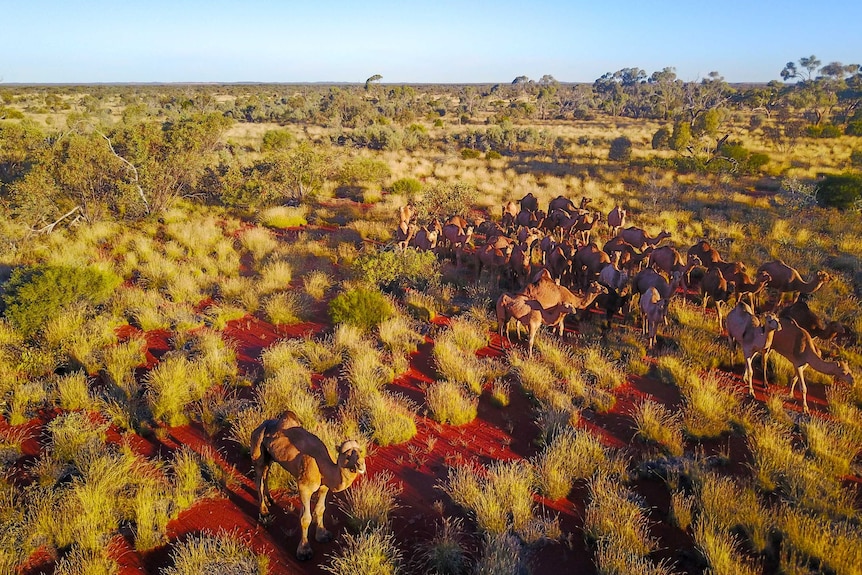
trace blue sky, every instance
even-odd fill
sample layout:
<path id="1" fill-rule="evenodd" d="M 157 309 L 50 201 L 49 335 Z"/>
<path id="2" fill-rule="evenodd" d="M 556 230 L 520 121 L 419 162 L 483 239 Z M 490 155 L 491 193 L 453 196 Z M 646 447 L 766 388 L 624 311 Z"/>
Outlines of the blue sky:
<path id="1" fill-rule="evenodd" d="M 535 80 L 548 73 L 560 81 L 591 82 L 604 73 L 635 66 L 650 72 L 672 65 L 682 80 L 696 81 L 715 69 L 731 82 L 774 80 L 786 62 L 813 54 L 824 62 L 862 63 L 862 2 L 826 0 L 816 3 L 793 0 L 652 1 L 474 0 L 470 1 L 318 0 L 161 0 L 132 2 L 128 0 L 12 0 L 4 2 L 0 46 L 0 79 L 3 83 L 172 82 L 360 82 L 377 73 L 384 83 L 506 83 L 523 74 Z"/>

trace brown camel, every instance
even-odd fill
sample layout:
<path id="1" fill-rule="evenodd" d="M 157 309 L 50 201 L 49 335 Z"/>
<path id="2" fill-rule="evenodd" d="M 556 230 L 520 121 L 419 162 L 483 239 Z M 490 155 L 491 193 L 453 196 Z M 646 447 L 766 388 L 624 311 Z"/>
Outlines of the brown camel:
<path id="1" fill-rule="evenodd" d="M 520 288 L 526 285 L 530 276 L 531 264 L 530 250 L 527 243 L 522 242 L 515 246 L 509 259 L 509 266 L 512 272 L 517 287 Z"/>
<path id="2" fill-rule="evenodd" d="M 617 204 L 608 214 L 607 219 L 607 223 L 610 229 L 610 236 L 616 236 L 619 232 L 620 228 L 626 224 L 627 211 Z"/>
<path id="3" fill-rule="evenodd" d="M 570 215 L 578 214 L 578 209 L 570 199 L 562 195 L 560 195 L 549 202 L 548 211 L 549 214 L 557 210 L 563 210 Z"/>
<path id="4" fill-rule="evenodd" d="M 718 251 L 713 248 L 706 240 L 701 240 L 687 250 L 687 257 L 690 258 L 695 256 L 700 260 L 702 265 L 708 269 L 712 268 L 717 263 L 725 263 Z"/>
<path id="5" fill-rule="evenodd" d="M 781 328 L 774 336 L 771 348 L 764 352 L 764 385 L 767 386 L 766 371 L 766 358 L 770 350 L 774 350 L 790 361 L 796 371 L 791 383 L 790 392 L 792 396 L 797 380 L 799 381 L 803 399 L 804 412 L 809 414 L 809 408 L 807 402 L 807 388 L 804 376 L 804 369 L 809 366 L 816 371 L 833 376 L 840 381 L 847 383 L 852 386 L 856 383 L 846 361 L 828 361 L 823 359 L 810 334 L 798 325 L 792 318 L 780 318 Z"/>
<path id="6" fill-rule="evenodd" d="M 520 339 L 520 325 L 524 325 L 527 329 L 528 335 L 528 356 L 531 358 L 536 335 L 540 326 L 544 324 L 559 330 L 559 335 L 563 336 L 564 322 L 566 315 L 575 311 L 574 305 L 569 302 L 564 302 L 546 309 L 541 306 L 538 301 L 527 299 L 522 296 L 511 296 L 504 293 L 498 299 L 496 307 L 497 319 L 500 336 L 502 339 L 504 328 L 507 340 L 511 342 L 509 336 L 508 321 L 513 318 L 517 320 L 517 334 Z"/>
<path id="7" fill-rule="evenodd" d="M 411 241 L 419 230 L 418 226 L 412 223 L 408 224 L 402 222 L 396 230 L 394 237 L 397 248 L 401 251 L 407 248 Z"/>
<path id="8" fill-rule="evenodd" d="M 785 294 L 789 293 L 794 296 L 791 303 L 795 302 L 800 294 L 810 294 L 815 292 L 831 279 L 827 272 L 821 270 L 816 273 L 816 277 L 808 281 L 803 280 L 798 271 L 779 260 L 775 260 L 762 264 L 756 272 L 766 271 L 772 279 L 766 284 L 766 288 L 772 288 L 779 292 L 778 306 L 782 303 Z"/>
<path id="9" fill-rule="evenodd" d="M 629 227 L 620 230 L 618 234 L 623 240 L 641 251 L 649 246 L 654 247 L 664 239 L 672 235 L 668 232 L 663 230 L 655 237 L 650 236 L 645 230 L 635 227 Z"/>
<path id="10" fill-rule="evenodd" d="M 749 303 L 753 306 L 756 297 L 765 287 L 772 277 L 765 271 L 758 272 L 753 282 L 745 272 L 740 273 L 734 283 L 734 293 L 738 301 L 743 295 L 748 295 Z"/>
<path id="11" fill-rule="evenodd" d="M 486 245 L 476 249 L 474 253 L 477 269 L 476 282 L 480 281 L 483 268 L 488 269 L 493 278 L 497 278 L 495 285 L 499 285 L 501 271 L 508 266 L 513 249 L 513 244 L 509 243 L 502 249 L 498 248 L 493 245 Z"/>
<path id="12" fill-rule="evenodd" d="M 585 286 L 590 281 L 598 277 L 605 265 L 611 263 L 611 257 L 604 251 L 599 249 L 595 241 L 588 244 L 577 249 L 574 255 L 572 263 L 573 273 L 579 285 Z"/>
<path id="13" fill-rule="evenodd" d="M 628 283 L 629 277 L 628 273 L 624 270 L 621 270 L 612 262 L 605 265 L 599 274 L 598 283 L 610 289 L 616 290 L 620 290 Z"/>
<path id="14" fill-rule="evenodd" d="M 604 288 L 593 281 L 586 290 L 573 292 L 564 286 L 558 285 L 552 278 L 548 269 L 543 269 L 535 279 L 517 294 L 531 300 L 537 300 L 543 308 L 547 309 L 564 302 L 570 303 L 577 309 L 585 309 L 599 294 L 605 292 Z"/>
<path id="15" fill-rule="evenodd" d="M 312 521 L 311 498 L 317 492 L 317 501 L 312 513 L 316 527 L 315 538 L 319 543 L 331 540 L 332 534 L 324 528 L 324 513 L 328 491 L 339 492 L 347 489 L 359 475 L 364 474 L 366 469 L 362 447 L 357 441 L 349 440 L 339 445 L 337 462 L 332 460 L 326 447 L 320 438 L 303 428 L 296 415 L 288 410 L 278 418 L 266 420 L 252 432 L 250 452 L 254 467 L 259 506 L 260 522 L 266 522 L 269 516 L 269 505 L 274 503 L 267 484 L 267 478 L 272 462 L 278 463 L 296 478 L 302 507 L 301 524 L 301 540 L 297 549 L 297 557 L 301 560 L 310 559 L 313 553 L 308 540 L 308 529 Z"/>
<path id="16" fill-rule="evenodd" d="M 825 342 L 829 342 L 845 334 L 845 328 L 839 321 L 825 321 L 816 315 L 809 307 L 807 302 L 800 298 L 796 302 L 780 311 L 779 316 L 793 319 L 799 326 L 807 331 L 811 336 L 819 339 Z"/>
<path id="17" fill-rule="evenodd" d="M 538 210 L 538 199 L 530 192 L 523 197 L 519 200 L 519 204 L 522 212 L 525 210 L 530 212 Z"/>
<path id="18" fill-rule="evenodd" d="M 753 359 L 758 353 L 763 354 L 763 362 L 766 366 L 766 356 L 769 350 L 774 343 L 775 334 L 783 329 L 778 319 L 774 314 L 767 314 L 762 323 L 754 314 L 752 308 L 743 302 L 739 302 L 728 315 L 726 322 L 732 357 L 735 350 L 735 346 L 738 342 L 742 348 L 745 364 L 744 381 L 748 383 L 750 395 L 754 396 L 753 381 Z M 764 386 L 766 382 L 764 377 Z"/>
<path id="19" fill-rule="evenodd" d="M 664 272 L 669 279 L 673 273 L 677 271 L 682 272 L 682 279 L 681 284 L 685 292 L 688 288 L 688 278 L 691 271 L 694 267 L 701 264 L 700 259 L 696 256 L 687 257 L 687 262 L 683 263 L 682 257 L 678 250 L 671 246 L 662 246 L 655 249 L 649 254 L 648 261 L 648 265 L 657 271 Z"/>
<path id="20" fill-rule="evenodd" d="M 711 299 L 716 310 L 718 321 L 719 333 L 721 333 L 723 328 L 723 310 L 734 290 L 734 285 L 726 280 L 717 268 L 713 268 L 705 274 L 700 284 L 700 289 L 702 300 L 702 305 L 705 310 Z"/>
<path id="21" fill-rule="evenodd" d="M 580 215 L 575 223 L 569 230 L 570 235 L 574 235 L 578 245 L 584 245 L 589 243 L 590 235 L 595 226 L 601 219 L 601 214 L 597 212 L 593 214 L 592 220 L 587 213 Z"/>

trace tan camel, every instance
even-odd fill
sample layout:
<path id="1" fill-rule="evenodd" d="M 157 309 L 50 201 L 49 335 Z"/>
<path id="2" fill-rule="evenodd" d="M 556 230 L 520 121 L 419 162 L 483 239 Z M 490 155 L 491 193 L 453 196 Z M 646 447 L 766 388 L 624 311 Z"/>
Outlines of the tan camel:
<path id="1" fill-rule="evenodd" d="M 527 329 L 528 335 L 528 356 L 532 357 L 533 348 L 536 335 L 541 325 L 544 324 L 559 330 L 559 334 L 562 338 L 564 330 L 564 320 L 567 315 L 575 311 L 574 305 L 570 302 L 564 302 L 546 309 L 541 306 L 538 301 L 526 299 L 522 296 L 511 296 L 504 293 L 498 299 L 496 306 L 497 319 L 500 337 L 502 338 L 504 329 L 507 341 L 510 341 L 508 323 L 513 318 L 517 320 L 517 334 L 520 339 L 520 326 L 524 325 Z"/>
<path id="2" fill-rule="evenodd" d="M 502 249 L 498 248 L 493 245 L 486 245 L 476 249 L 474 255 L 477 270 L 476 279 L 477 284 L 481 277 L 483 268 L 488 270 L 492 277 L 496 279 L 495 285 L 499 285 L 502 270 L 508 266 L 514 248 L 513 244 L 509 243 Z"/>
<path id="3" fill-rule="evenodd" d="M 296 478 L 302 507 L 301 524 L 301 540 L 297 549 L 297 558 L 301 560 L 310 559 L 313 553 L 308 540 L 308 529 L 312 521 L 311 498 L 317 492 L 317 501 L 312 513 L 316 527 L 315 538 L 319 543 L 331 540 L 332 534 L 324 528 L 324 513 L 328 491 L 339 492 L 347 489 L 359 475 L 364 474 L 366 469 L 362 446 L 355 440 L 344 441 L 338 449 L 338 460 L 333 462 L 325 445 L 317 436 L 304 429 L 294 412 L 287 411 L 278 418 L 266 420 L 252 432 L 250 448 L 259 502 L 259 521 L 266 523 L 269 519 L 269 505 L 275 504 L 266 482 L 270 467 L 275 461 Z"/>
<path id="4" fill-rule="evenodd" d="M 409 246 L 415 247 L 420 250 L 425 251 L 435 250 L 439 237 L 440 232 L 439 228 L 430 230 L 423 226 L 412 236 L 408 242 Z"/>
<path id="5" fill-rule="evenodd" d="M 648 261 L 648 265 L 657 271 L 665 273 L 669 279 L 673 273 L 677 271 L 682 272 L 682 278 L 681 285 L 685 292 L 688 288 L 688 278 L 691 271 L 694 267 L 701 264 L 700 259 L 696 256 L 688 256 L 685 264 L 681 255 L 677 249 L 671 246 L 662 246 L 655 249 L 649 254 Z"/>
<path id="6" fill-rule="evenodd" d="M 791 303 L 795 302 L 800 294 L 810 294 L 815 292 L 831 279 L 828 273 L 822 270 L 817 272 L 815 277 L 808 281 L 803 280 L 798 271 L 779 260 L 775 260 L 762 264 L 756 272 L 766 271 L 771 278 L 765 287 L 774 289 L 779 292 L 779 298 L 778 305 L 782 304 L 785 294 L 789 293 L 794 296 Z"/>
<path id="7" fill-rule="evenodd" d="M 517 287 L 519 288 L 523 287 L 527 284 L 531 269 L 531 259 L 529 246 L 525 241 L 515 246 L 509 259 L 509 265 Z"/>
<path id="8" fill-rule="evenodd" d="M 764 351 L 764 385 L 767 386 L 766 369 L 766 360 L 770 350 L 774 350 L 790 361 L 796 371 L 791 383 L 790 393 L 791 397 L 798 379 L 802 393 L 804 413 L 809 413 L 809 408 L 807 402 L 807 388 L 804 376 L 804 369 L 809 366 L 816 371 L 833 376 L 840 381 L 855 386 L 855 380 L 846 361 L 828 361 L 823 359 L 810 334 L 798 325 L 792 318 L 780 318 L 781 328 L 774 336 L 771 348 Z"/>
<path id="9" fill-rule="evenodd" d="M 690 258 L 695 256 L 700 260 L 702 265 L 708 269 L 712 268 L 717 263 L 725 263 L 718 251 L 711 246 L 706 240 L 701 240 L 687 250 L 687 257 Z"/>
<path id="10" fill-rule="evenodd" d="M 657 331 L 659 323 L 665 323 L 669 300 L 661 296 L 658 290 L 654 287 L 650 287 L 640 298 L 640 307 L 643 313 L 644 318 L 643 325 L 643 332 L 648 338 L 648 348 L 653 349 L 657 342 Z"/>
<path id="11" fill-rule="evenodd" d="M 406 205 L 398 207 L 399 227 L 406 226 L 413 222 L 416 217 L 416 211 L 413 205 L 408 203 Z"/>
<path id="12" fill-rule="evenodd" d="M 601 213 L 595 212 L 591 220 L 588 214 L 584 214 L 580 215 L 575 223 L 569 230 L 570 235 L 574 235 L 578 245 L 586 245 L 589 241 L 590 235 L 595 226 L 601 219 Z"/>
<path id="13" fill-rule="evenodd" d="M 619 232 L 620 228 L 626 224 L 627 211 L 617 204 L 608 214 L 607 219 L 607 223 L 610 229 L 610 236 L 616 236 Z"/>
<path id="14" fill-rule="evenodd" d="M 539 273 L 537 278 L 516 294 L 530 300 L 537 300 L 543 308 L 547 309 L 564 302 L 571 303 L 575 309 L 584 309 L 602 292 L 606 289 L 593 281 L 586 290 L 573 292 L 567 288 L 556 283 L 552 278 L 549 271 L 545 269 Z"/>
<path id="15" fill-rule="evenodd" d="M 629 277 L 628 272 L 624 270 L 621 270 L 612 262 L 605 265 L 599 274 L 598 283 L 610 289 L 616 290 L 620 290 L 628 283 Z"/>
<path id="16" fill-rule="evenodd" d="M 754 306 L 756 297 L 765 287 L 772 278 L 766 271 L 760 271 L 752 281 L 746 273 L 741 273 L 734 282 L 734 292 L 738 301 L 743 295 L 748 295 L 750 305 Z"/>
<path id="17" fill-rule="evenodd" d="M 766 356 L 769 350 L 774 343 L 775 334 L 783 330 L 778 319 L 774 314 L 767 314 L 762 322 L 755 316 L 751 307 L 743 302 L 739 302 L 728 315 L 726 323 L 731 349 L 731 356 L 733 356 L 736 343 L 740 344 L 743 352 L 745 364 L 744 381 L 748 383 L 750 395 L 754 396 L 753 381 L 753 361 L 758 353 L 763 354 L 763 362 L 766 366 Z M 764 377 L 764 386 L 766 386 L 766 381 Z"/>
<path id="18" fill-rule="evenodd" d="M 419 230 L 418 226 L 412 223 L 408 224 L 402 222 L 396 230 L 394 237 L 397 248 L 401 251 L 405 250 L 410 244 L 411 241 Z"/>

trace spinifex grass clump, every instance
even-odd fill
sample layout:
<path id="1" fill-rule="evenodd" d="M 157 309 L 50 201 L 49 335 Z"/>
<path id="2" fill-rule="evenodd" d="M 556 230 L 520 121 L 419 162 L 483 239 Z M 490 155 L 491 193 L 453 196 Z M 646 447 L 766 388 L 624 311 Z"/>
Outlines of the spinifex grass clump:
<path id="1" fill-rule="evenodd" d="M 509 462 L 498 461 L 486 468 L 478 469 L 468 466 L 459 466 L 450 469 L 448 479 L 443 488 L 453 501 L 467 510 L 475 520 L 480 530 L 487 533 L 501 535 L 511 530 L 518 532 L 526 528 L 533 516 L 533 473 L 530 466 L 521 461 Z"/>
<path id="2" fill-rule="evenodd" d="M 644 400 L 636 405 L 632 414 L 637 430 L 638 437 L 647 442 L 656 444 L 669 455 L 676 456 L 682 455 L 684 449 L 682 427 L 678 414 L 669 410 L 662 404 L 649 400 Z"/>
<path id="3" fill-rule="evenodd" d="M 233 573 L 245 575 L 267 575 L 269 567 L 269 558 L 265 555 L 256 553 L 246 547 L 237 535 L 221 532 L 216 534 L 208 533 L 193 535 L 183 542 L 174 544 L 171 555 L 174 564 L 164 570 L 165 575 L 198 575 L 202 573 Z"/>
<path id="4" fill-rule="evenodd" d="M 698 549 L 708 565 L 710 573 L 730 573 L 742 575 L 756 575 L 762 572 L 762 566 L 752 561 L 744 554 L 738 539 L 732 532 L 704 516 L 696 522 L 694 530 L 694 538 Z"/>
<path id="5" fill-rule="evenodd" d="M 423 547 L 420 556 L 421 563 L 431 573 L 454 575 L 466 573 L 469 563 L 469 558 L 462 542 L 464 534 L 462 518 L 444 516 L 437 526 L 434 538 Z"/>
<path id="6" fill-rule="evenodd" d="M 341 293 L 330 302 L 329 311 L 333 323 L 348 323 L 369 332 L 381 323 L 395 314 L 394 307 L 387 297 L 378 291 L 362 287 L 356 287 Z"/>
<path id="7" fill-rule="evenodd" d="M 748 547 L 758 553 L 765 552 L 770 543 L 769 538 L 775 522 L 772 512 L 760 500 L 755 490 L 751 487 L 738 484 L 728 477 L 723 477 L 710 473 L 700 475 L 696 490 L 701 516 L 728 532 L 742 532 L 745 536 Z"/>
<path id="8" fill-rule="evenodd" d="M 584 533 L 589 540 L 595 541 L 599 547 L 598 558 L 607 562 L 613 558 L 615 563 L 621 559 L 624 564 L 637 564 L 657 548 L 657 542 L 651 537 L 646 509 L 643 503 L 616 478 L 612 478 L 600 473 L 590 481 L 590 498 L 584 521 Z M 603 549 L 603 545 L 618 547 L 622 554 L 609 554 L 607 549 Z M 604 573 L 614 572 L 608 565 L 599 565 L 600 571 Z"/>
<path id="9" fill-rule="evenodd" d="M 576 482 L 589 479 L 596 473 L 601 473 L 610 477 L 621 478 L 625 475 L 626 463 L 618 454 L 603 446 L 597 438 L 587 431 L 567 428 L 553 437 L 541 453 L 537 455 L 533 464 L 536 470 L 539 485 L 542 491 L 548 498 L 556 500 L 567 496 Z"/>
<path id="10" fill-rule="evenodd" d="M 371 478 L 365 479 L 354 486 L 346 492 L 343 502 L 338 503 L 339 507 L 345 514 L 348 526 L 355 532 L 361 532 L 387 525 L 392 512 L 398 508 L 396 500 L 402 489 L 400 484 L 393 482 L 394 477 L 390 472 L 384 471 Z"/>
<path id="11" fill-rule="evenodd" d="M 345 533 L 340 549 L 334 554 L 330 556 L 330 563 L 323 565 L 323 569 L 334 575 L 353 575 L 359 573 L 366 575 L 396 575 L 402 572 L 403 565 L 402 552 L 397 546 L 394 534 L 385 527 L 378 528 L 361 532 L 357 534 Z"/>
<path id="12" fill-rule="evenodd" d="M 430 385 L 426 391 L 426 401 L 432 417 L 437 422 L 459 426 L 470 422 L 476 419 L 479 399 L 476 395 L 468 394 L 461 384 L 449 381 L 438 381 Z"/>
<path id="13" fill-rule="evenodd" d="M 690 436 L 696 438 L 717 437 L 731 430 L 733 425 L 741 423 L 740 412 L 740 398 L 738 393 L 732 388 L 722 385 L 716 375 L 711 372 L 702 377 L 689 377 L 686 383 L 681 389 L 685 404 L 683 415 L 683 426 L 686 433 Z"/>
<path id="14" fill-rule="evenodd" d="M 378 327 L 378 334 L 380 339 L 389 350 L 393 352 L 399 352 L 408 354 L 416 352 L 419 345 L 425 342 L 425 338 L 417 329 L 416 323 L 402 315 L 397 315 L 382 322 Z"/>
<path id="15" fill-rule="evenodd" d="M 827 517 L 810 513 L 790 505 L 781 505 L 777 525 L 783 537 L 782 556 L 795 555 L 800 566 L 807 572 L 811 569 L 839 574 L 856 574 L 862 562 L 862 531 L 856 521 L 834 521 Z"/>

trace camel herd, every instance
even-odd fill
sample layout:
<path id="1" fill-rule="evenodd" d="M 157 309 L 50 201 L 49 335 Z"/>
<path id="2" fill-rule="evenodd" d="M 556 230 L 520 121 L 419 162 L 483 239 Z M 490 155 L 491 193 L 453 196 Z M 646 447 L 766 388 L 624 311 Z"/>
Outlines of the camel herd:
<path id="1" fill-rule="evenodd" d="M 618 204 L 605 216 L 591 209 L 587 197 L 578 204 L 563 196 L 552 199 L 544 212 L 532 193 L 503 205 L 500 221 L 483 219 L 468 221 L 459 215 L 442 222 L 435 219 L 420 226 L 412 206 L 401 207 L 396 237 L 399 247 L 434 251 L 440 259 L 450 259 L 477 282 L 485 271 L 504 292 L 495 303 L 500 335 L 509 338 L 508 322 L 516 320 L 518 337 L 522 324 L 529 335 L 527 347 L 531 356 L 537 329 L 544 324 L 560 332 L 567 315 L 597 306 L 605 310 L 607 330 L 614 316 L 623 311 L 639 310 L 643 333 L 650 350 L 657 345 L 660 326 L 666 325 L 669 304 L 675 296 L 695 290 L 704 307 L 715 307 L 719 333 L 726 333 L 733 352 L 737 344 L 742 348 L 746 367 L 744 378 L 753 396 L 752 360 L 760 353 L 764 362 L 771 349 L 788 359 L 797 371 L 790 392 L 798 379 L 802 389 L 804 410 L 808 411 L 804 369 L 808 367 L 853 384 L 853 377 L 846 363 L 824 360 L 814 338 L 827 343 L 848 335 L 848 329 L 838 322 L 821 320 L 812 312 L 805 301 L 831 279 L 828 273 L 819 270 L 807 281 L 793 268 L 778 259 L 761 264 L 752 274 L 742 261 L 728 261 L 706 240 L 699 241 L 682 253 L 672 245 L 660 245 L 672 235 L 666 230 L 654 235 L 639 227 L 627 225 L 628 211 Z M 768 294 L 777 294 L 770 313 L 760 318 L 753 310 L 764 307 Z M 605 228 L 610 234 L 601 247 L 594 237 Z"/>
<path id="2" fill-rule="evenodd" d="M 705 239 L 698 242 L 683 255 L 672 245 L 658 245 L 672 235 L 665 230 L 654 236 L 639 228 L 626 225 L 627 211 L 618 205 L 605 216 L 590 210 L 586 197 L 577 205 L 561 195 L 550 202 L 545 212 L 531 193 L 503 206 L 501 220 L 468 221 L 460 216 L 418 224 L 414 208 L 409 204 L 399 208 L 395 242 L 398 249 L 432 250 L 441 259 L 450 259 L 458 270 L 472 271 L 476 283 L 486 271 L 495 285 L 504 289 L 495 306 L 499 334 L 509 340 L 509 322 L 515 319 L 518 338 L 523 325 L 528 335 L 527 351 L 531 357 L 536 335 L 543 324 L 563 335 L 566 316 L 596 306 L 605 310 L 605 329 L 610 329 L 612 318 L 638 301 L 644 335 L 651 350 L 657 346 L 659 327 L 666 324 L 669 304 L 679 293 L 688 294 L 693 288 L 700 294 L 704 308 L 711 302 L 717 312 L 719 333 L 726 333 L 733 354 L 737 345 L 741 346 L 745 363 L 744 380 L 753 396 L 753 359 L 762 355 L 763 383 L 767 386 L 766 359 L 772 350 L 788 359 L 795 370 L 790 392 L 800 382 L 804 411 L 809 412 L 804 370 L 808 367 L 853 385 L 855 380 L 846 362 L 824 359 L 814 339 L 829 343 L 848 335 L 848 329 L 839 322 L 822 320 L 808 307 L 807 299 L 831 279 L 824 270 L 805 281 L 795 269 L 778 260 L 761 264 L 751 277 L 744 262 L 726 261 Z M 266 482 L 272 462 L 280 464 L 296 478 L 302 505 L 300 541 L 296 556 L 303 561 L 313 556 L 307 531 L 314 520 L 316 541 L 328 541 L 332 535 L 323 527 L 327 493 L 345 490 L 365 471 L 364 449 L 353 439 L 338 446 L 335 462 L 320 438 L 303 428 L 295 414 L 287 411 L 279 417 L 262 422 L 252 435 L 250 450 L 254 465 L 261 523 L 268 521 L 272 499 Z M 773 310 L 760 316 L 755 311 L 770 290 L 778 294 Z M 598 222 L 606 225 L 611 237 L 600 247 L 593 239 Z M 312 510 L 311 499 L 316 492 L 318 500 Z"/>

